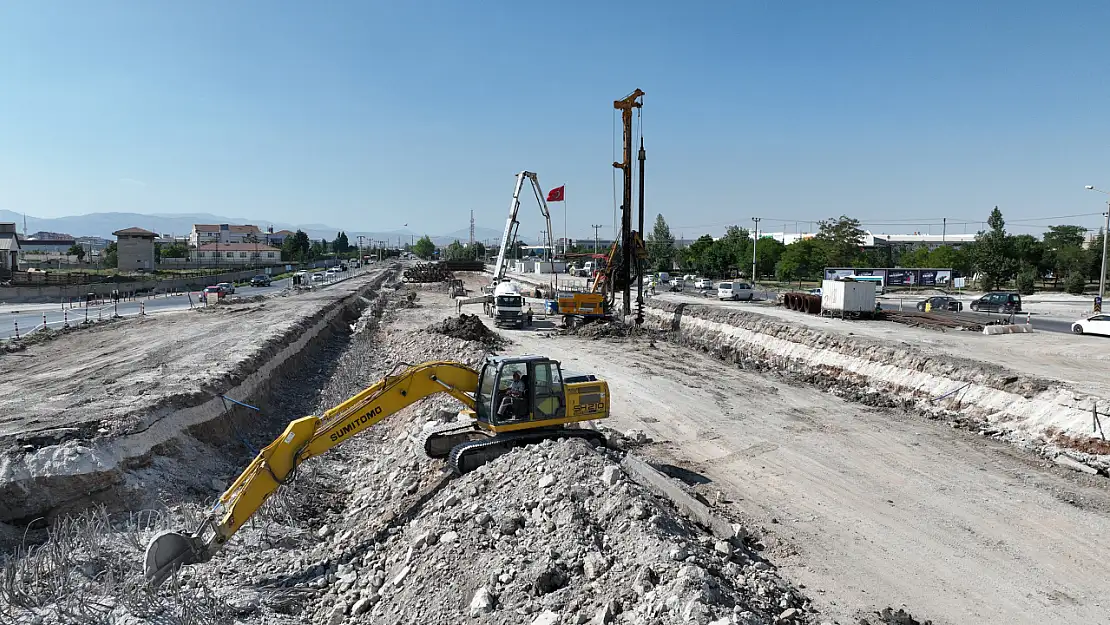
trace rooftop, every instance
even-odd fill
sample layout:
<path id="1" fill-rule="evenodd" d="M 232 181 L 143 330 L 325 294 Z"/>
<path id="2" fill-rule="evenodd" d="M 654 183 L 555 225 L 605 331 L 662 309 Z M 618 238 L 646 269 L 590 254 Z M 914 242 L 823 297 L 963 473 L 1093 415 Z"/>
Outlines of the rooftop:
<path id="1" fill-rule="evenodd" d="M 155 238 L 159 234 L 137 227 L 132 227 L 113 232 L 113 235 L 117 236 L 138 236 Z"/>

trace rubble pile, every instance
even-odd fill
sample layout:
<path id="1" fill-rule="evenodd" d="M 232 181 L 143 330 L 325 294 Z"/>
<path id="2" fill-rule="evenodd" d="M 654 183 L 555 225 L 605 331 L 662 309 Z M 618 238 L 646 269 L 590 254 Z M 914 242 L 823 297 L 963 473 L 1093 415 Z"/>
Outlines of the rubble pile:
<path id="1" fill-rule="evenodd" d="M 314 619 L 326 623 L 361 622 L 384 623 L 719 623 L 808 623 L 808 601 L 779 577 L 772 566 L 739 542 L 717 540 L 626 479 L 612 457 L 576 439 L 521 448 L 445 485 L 407 524 L 335 565 L 335 580 L 326 586 Z M 378 490 L 353 495 L 354 510 L 379 499 Z M 331 552 L 342 552 L 352 538 L 345 534 L 329 537 Z M 355 475 L 380 474 L 381 466 L 361 468 Z M 399 483 L 413 478 L 395 470 Z"/>
<path id="2" fill-rule="evenodd" d="M 479 342 L 491 347 L 495 347 L 503 344 L 504 340 L 495 332 L 486 327 L 477 315 L 463 313 L 455 317 L 450 317 L 439 323 L 429 326 L 428 331 L 460 339 Z"/>
<path id="3" fill-rule="evenodd" d="M 639 326 L 632 324 L 627 324 L 617 320 L 600 320 L 582 324 L 568 329 L 560 330 L 559 334 L 570 335 L 593 339 L 601 339 L 639 337 L 659 338 L 660 331 L 643 326 Z"/>

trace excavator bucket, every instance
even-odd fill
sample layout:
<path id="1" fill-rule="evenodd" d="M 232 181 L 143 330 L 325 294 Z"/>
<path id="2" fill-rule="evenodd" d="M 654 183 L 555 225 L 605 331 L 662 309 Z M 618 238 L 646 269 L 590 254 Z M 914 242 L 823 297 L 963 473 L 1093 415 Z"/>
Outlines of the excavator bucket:
<path id="1" fill-rule="evenodd" d="M 202 549 L 194 538 L 172 531 L 166 531 L 160 533 L 153 538 L 149 544 L 146 552 L 144 573 L 147 580 L 152 586 L 158 586 L 171 576 L 182 566 L 201 562 L 200 554 Z"/>

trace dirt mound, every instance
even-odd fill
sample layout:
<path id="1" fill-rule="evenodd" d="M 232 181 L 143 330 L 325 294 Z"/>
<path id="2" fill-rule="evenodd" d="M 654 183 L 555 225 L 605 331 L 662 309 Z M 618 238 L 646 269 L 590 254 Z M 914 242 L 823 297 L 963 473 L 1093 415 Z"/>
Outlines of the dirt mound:
<path id="1" fill-rule="evenodd" d="M 630 325 L 617 321 L 595 321 L 572 328 L 560 331 L 561 334 L 593 339 L 612 338 L 647 337 L 656 338 L 660 333 L 656 330 L 647 328 L 642 326 Z"/>
<path id="2" fill-rule="evenodd" d="M 431 325 L 428 330 L 432 332 L 464 340 L 480 342 L 488 346 L 496 346 L 504 343 L 504 339 L 487 327 L 478 316 L 464 313 L 456 317 L 450 317 L 439 323 Z"/>

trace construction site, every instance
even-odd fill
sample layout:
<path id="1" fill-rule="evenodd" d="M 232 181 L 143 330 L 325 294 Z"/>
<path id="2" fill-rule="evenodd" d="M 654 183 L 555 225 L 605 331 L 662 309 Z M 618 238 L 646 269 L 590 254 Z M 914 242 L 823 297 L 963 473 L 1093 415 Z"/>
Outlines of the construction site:
<path id="1" fill-rule="evenodd" d="M 334 285 L 224 301 L 211 307 L 85 326 L 28 344 L 9 343 L 4 353 L 4 412 L 0 420 L 0 624 L 111 623 L 365 623 L 862 625 L 1108 623 L 1106 562 L 1110 559 L 1110 450 L 1097 415 L 1110 411 L 1107 352 L 1096 343 L 1080 352 L 1055 334 L 1013 331 L 992 333 L 974 321 L 908 313 L 875 314 L 873 285 L 860 286 L 871 298 L 840 317 L 814 314 L 824 301 L 793 297 L 730 308 L 676 293 L 646 294 L 643 257 L 644 149 L 630 130 L 642 91 L 613 103 L 624 121 L 620 234 L 589 286 L 513 274 L 505 254 L 518 235 L 520 196 L 530 185 L 553 232 L 536 173 L 519 172 L 497 260 L 453 265 L 388 260 Z"/>

